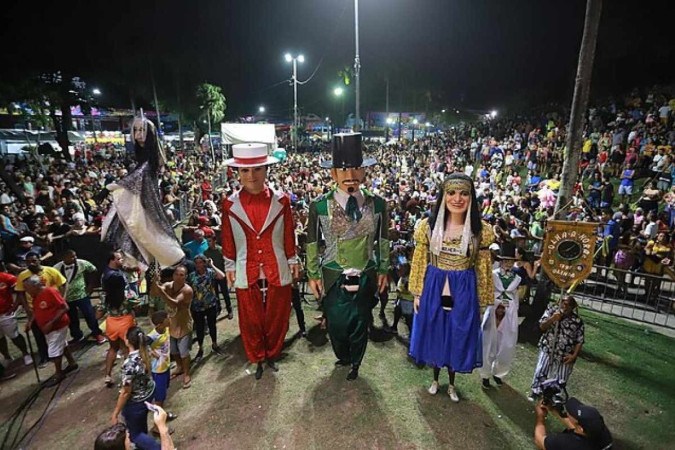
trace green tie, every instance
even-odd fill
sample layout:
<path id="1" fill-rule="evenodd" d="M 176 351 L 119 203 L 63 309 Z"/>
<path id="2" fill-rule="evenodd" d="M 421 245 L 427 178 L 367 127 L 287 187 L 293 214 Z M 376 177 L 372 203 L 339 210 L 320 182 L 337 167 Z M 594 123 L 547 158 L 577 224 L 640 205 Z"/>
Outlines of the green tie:
<path id="1" fill-rule="evenodd" d="M 357 199 L 352 195 L 350 195 L 346 205 L 346 213 L 349 218 L 353 221 L 358 221 L 362 218 L 362 214 L 359 209 Z"/>

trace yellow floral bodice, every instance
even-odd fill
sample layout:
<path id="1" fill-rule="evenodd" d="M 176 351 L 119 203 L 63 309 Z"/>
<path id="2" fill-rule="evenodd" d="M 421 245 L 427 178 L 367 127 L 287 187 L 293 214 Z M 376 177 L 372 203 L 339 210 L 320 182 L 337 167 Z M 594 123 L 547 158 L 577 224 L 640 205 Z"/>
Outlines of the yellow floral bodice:
<path id="1" fill-rule="evenodd" d="M 460 240 L 444 242 L 442 250 L 438 256 L 431 255 L 429 250 L 430 230 L 428 219 L 424 219 L 419 225 L 414 234 L 415 248 L 411 264 L 411 271 L 409 281 L 409 289 L 412 294 L 421 297 L 427 267 L 430 263 L 443 270 L 465 270 L 471 268 L 472 260 L 476 271 L 478 296 L 481 306 L 486 306 L 494 303 L 494 289 L 492 275 L 492 262 L 488 246 L 494 242 L 494 236 L 490 226 L 484 221 L 479 244 L 479 253 L 475 259 L 459 253 L 453 250 L 459 248 Z"/>

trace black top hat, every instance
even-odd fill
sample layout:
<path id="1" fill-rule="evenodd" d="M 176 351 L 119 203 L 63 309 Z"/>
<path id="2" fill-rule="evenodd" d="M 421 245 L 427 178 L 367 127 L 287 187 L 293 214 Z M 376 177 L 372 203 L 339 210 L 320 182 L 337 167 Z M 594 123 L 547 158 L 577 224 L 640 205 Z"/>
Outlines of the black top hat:
<path id="1" fill-rule="evenodd" d="M 372 166 L 378 162 L 373 158 L 364 160 L 362 152 L 362 137 L 361 133 L 343 133 L 343 134 L 334 134 L 332 144 L 332 161 L 322 161 L 320 165 L 325 168 L 356 168 Z"/>

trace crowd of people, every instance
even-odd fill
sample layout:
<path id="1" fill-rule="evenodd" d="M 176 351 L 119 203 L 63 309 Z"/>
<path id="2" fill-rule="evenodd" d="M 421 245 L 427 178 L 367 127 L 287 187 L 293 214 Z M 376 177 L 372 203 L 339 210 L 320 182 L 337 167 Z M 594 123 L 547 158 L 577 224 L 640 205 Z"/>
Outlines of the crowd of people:
<path id="1" fill-rule="evenodd" d="M 1 354 L 9 360 L 6 337 L 21 351 L 26 366 L 34 363 L 16 326 L 15 309 L 19 302 L 26 311 L 38 346 L 38 364 L 55 363 L 53 386 L 79 367 L 67 347 L 85 338 L 78 320 L 80 312 L 97 344 L 110 340 L 104 384 L 114 386 L 113 366 L 119 352 L 126 353 L 120 395 L 111 420 L 123 413 L 131 439 L 142 443 L 148 433 L 144 401 L 154 398 L 158 417 L 176 418 L 162 411 L 169 379 L 180 377 L 184 389 L 190 388 L 192 330 L 199 348 L 196 359 L 203 357 L 204 338 L 208 332 L 214 354 L 222 354 L 217 342 L 216 319 L 221 312 L 221 297 L 225 300 L 227 318 L 233 318 L 229 290 L 236 281 L 226 276 L 229 260 L 220 245 L 224 201 L 243 185 L 232 166 L 226 169 L 205 151 L 167 150 L 167 162 L 160 170 L 157 186 L 165 213 L 174 222 L 184 221 L 184 249 L 188 259 L 171 271 L 163 271 L 146 282 L 147 300 L 139 295 L 140 267 L 126 267 L 123 254 L 114 251 L 100 268 L 78 257 L 71 244 L 81 235 L 98 236 L 111 203 L 106 187 L 133 171 L 136 163 L 125 151 L 78 149 L 73 160 L 18 158 L 4 163 L 5 184 L 0 185 L 0 233 L 2 237 Z M 495 283 L 517 303 L 527 303 L 540 267 L 539 258 L 547 220 L 552 219 L 560 183 L 566 134 L 566 117 L 562 112 L 461 124 L 417 141 L 386 145 L 370 143 L 365 153 L 378 162 L 367 169 L 363 186 L 385 201 L 390 249 L 389 278 L 397 297 L 393 324 L 384 323 L 387 332 L 396 333 L 400 317 L 413 329 L 412 316 L 419 306 L 420 275 L 411 271 L 418 228 L 432 216 L 439 190 L 449 174 L 458 173 L 471 180 L 486 240 L 495 259 Z M 660 276 L 673 276 L 675 233 L 674 101 L 662 95 L 632 95 L 622 101 L 589 110 L 574 196 L 565 216 L 568 220 L 599 221 L 597 265 L 615 268 L 620 289 L 626 289 L 625 270 Z M 294 231 L 293 265 L 310 261 L 317 241 L 310 205 L 330 190 L 336 178 L 321 165 L 332 156 L 328 153 L 293 152 L 267 173 L 267 186 L 288 197 Z M 533 384 L 533 397 L 542 395 L 543 372 L 550 373 L 548 332 L 556 322 L 570 322 L 566 343 L 557 342 L 559 382 L 565 385 L 584 339 L 581 319 L 573 313 L 574 299 L 567 298 L 541 318 L 543 336 Z M 661 295 L 659 282 L 645 283 L 647 303 L 671 309 L 669 297 Z M 299 278 L 292 283 L 292 300 L 303 336 L 306 330 L 300 299 Z M 134 314 L 146 302 L 154 329 L 145 331 L 135 326 Z M 482 327 L 501 323 L 506 315 L 507 301 L 487 313 Z M 492 376 L 498 385 L 507 371 L 494 361 L 491 369 L 480 373 L 486 389 Z M 99 270 L 106 301 L 94 309 L 90 300 Z M 380 303 L 380 314 L 384 319 L 391 289 L 378 289 L 370 295 Z M 413 357 L 422 364 L 439 356 L 411 349 Z M 344 356 L 352 366 L 350 376 L 357 377 L 362 353 L 356 357 Z M 435 371 L 430 393 L 437 393 L 439 371 Z M 165 424 L 159 419 L 158 433 L 167 435 Z M 481 304 L 492 304 L 492 298 L 479 298 Z M 459 401 L 453 386 L 450 398 Z M 105 315 L 105 331 L 98 320 Z M 256 379 L 263 373 L 259 362 Z M 333 342 L 338 332 L 329 330 Z M 273 358 L 266 361 L 276 371 Z M 215 178 L 226 182 L 216 187 Z M 60 365 L 64 355 L 69 365 Z M 169 370 L 172 359 L 177 368 Z"/>

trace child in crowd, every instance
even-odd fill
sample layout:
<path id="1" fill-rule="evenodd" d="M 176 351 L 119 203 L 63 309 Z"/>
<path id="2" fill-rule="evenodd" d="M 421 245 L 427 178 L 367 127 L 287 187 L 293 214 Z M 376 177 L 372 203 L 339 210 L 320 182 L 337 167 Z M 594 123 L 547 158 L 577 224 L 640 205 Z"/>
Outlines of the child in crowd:
<path id="1" fill-rule="evenodd" d="M 397 285 L 397 298 L 394 311 L 394 321 L 389 331 L 394 334 L 398 334 L 397 328 L 399 320 L 403 317 L 406 324 L 411 334 L 412 333 L 413 313 L 413 294 L 408 290 L 408 285 L 410 270 L 410 263 L 405 263 L 400 266 L 399 272 L 400 276 Z"/>
<path id="2" fill-rule="evenodd" d="M 151 315 L 151 320 L 155 328 L 148 335 L 150 342 L 150 348 L 152 377 L 155 383 L 155 388 L 154 403 L 159 406 L 163 407 L 167 396 L 170 380 L 170 350 L 169 319 L 166 311 L 156 311 Z M 167 412 L 168 420 L 172 420 L 177 417 L 174 413 Z M 158 434 L 155 426 L 151 432 Z"/>

